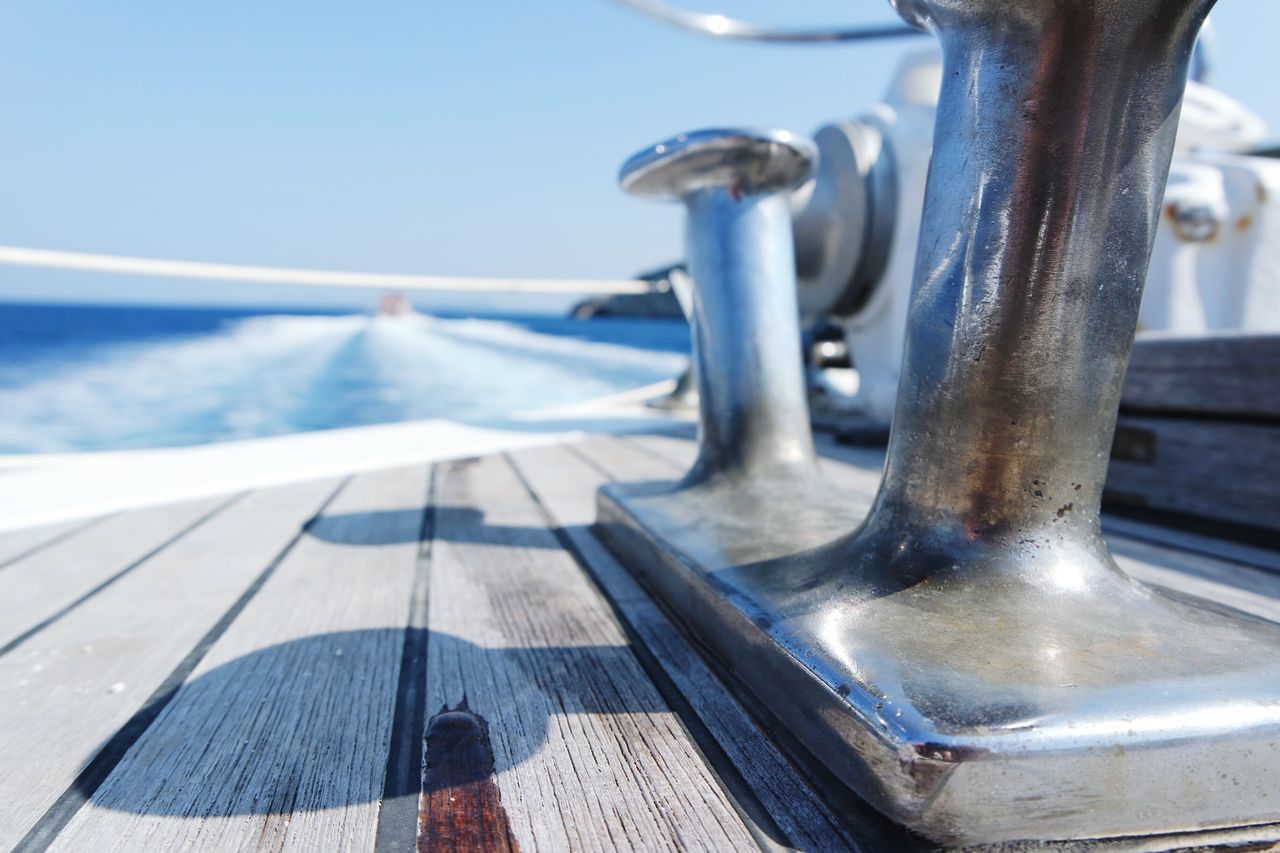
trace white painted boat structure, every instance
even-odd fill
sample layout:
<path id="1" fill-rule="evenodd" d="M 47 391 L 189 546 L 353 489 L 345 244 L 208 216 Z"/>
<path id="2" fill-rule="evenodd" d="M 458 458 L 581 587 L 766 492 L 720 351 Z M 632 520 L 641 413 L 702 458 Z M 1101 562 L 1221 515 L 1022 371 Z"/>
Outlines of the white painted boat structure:
<path id="1" fill-rule="evenodd" d="M 444 418 L 319 431 L 174 448 L 55 454 L 0 454 L 0 532 L 141 508 L 161 504 L 375 470 L 509 452 L 526 448 L 580 441 L 593 434 L 651 431 L 658 424 L 687 419 L 691 413 L 646 407 L 644 401 L 671 392 L 676 381 L 670 380 L 568 406 L 517 414 L 495 426 L 466 424 Z"/>

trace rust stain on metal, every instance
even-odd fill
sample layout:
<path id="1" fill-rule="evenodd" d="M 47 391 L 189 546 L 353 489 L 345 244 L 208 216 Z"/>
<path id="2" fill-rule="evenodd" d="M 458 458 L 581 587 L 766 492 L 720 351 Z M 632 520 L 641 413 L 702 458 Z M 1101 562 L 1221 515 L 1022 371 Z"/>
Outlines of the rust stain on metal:
<path id="1" fill-rule="evenodd" d="M 465 697 L 456 708 L 443 707 L 429 722 L 426 735 L 426 776 L 419 817 L 418 853 L 449 851 L 518 851 L 493 775 L 494 764 L 487 723 L 484 718 L 470 710 Z"/>
<path id="2" fill-rule="evenodd" d="M 1244 214 L 1237 219 L 1236 224 L 1236 230 L 1242 233 L 1246 232 L 1252 226 L 1253 218 L 1250 214 Z"/>

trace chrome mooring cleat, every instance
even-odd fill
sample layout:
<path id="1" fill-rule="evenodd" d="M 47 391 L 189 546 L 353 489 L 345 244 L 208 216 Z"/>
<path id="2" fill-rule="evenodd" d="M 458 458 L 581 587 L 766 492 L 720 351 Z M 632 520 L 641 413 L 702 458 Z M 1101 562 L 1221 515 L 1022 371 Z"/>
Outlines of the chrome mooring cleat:
<path id="1" fill-rule="evenodd" d="M 697 284 L 696 336 L 703 418 L 699 462 L 683 483 L 605 488 L 599 498 L 599 530 L 617 553 L 780 722 L 848 787 L 898 823 L 946 845 L 1104 838 L 1208 830 L 1280 821 L 1280 626 L 1138 583 L 1116 567 L 1100 534 L 1100 495 L 1191 49 L 1212 0 L 898 0 L 902 15 L 939 33 L 945 66 L 900 387 L 883 481 L 870 515 L 858 526 L 849 502 L 817 483 L 803 403 L 786 204 L 775 196 L 807 172 L 808 145 L 777 134 L 710 133 L 678 138 L 631 160 L 622 181 L 631 191 L 680 197 L 689 208 L 689 257 Z"/>

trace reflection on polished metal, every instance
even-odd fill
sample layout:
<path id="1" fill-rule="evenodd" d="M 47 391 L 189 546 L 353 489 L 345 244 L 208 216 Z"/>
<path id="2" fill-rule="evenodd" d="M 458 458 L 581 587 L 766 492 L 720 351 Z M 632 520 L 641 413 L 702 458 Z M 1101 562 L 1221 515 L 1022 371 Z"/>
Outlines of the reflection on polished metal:
<path id="1" fill-rule="evenodd" d="M 634 194 L 684 202 L 686 209 L 686 243 L 692 287 L 693 374 L 698 388 L 699 450 L 694 466 L 680 482 L 623 484 L 604 487 L 600 496 L 602 517 L 615 513 L 644 519 L 656 529 L 725 544 L 727 560 L 787 553 L 825 541 L 849 529 L 856 519 L 847 511 L 815 516 L 806 510 L 816 500 L 833 499 L 834 491 L 818 478 L 802 365 L 788 194 L 811 175 L 817 153 L 811 141 L 782 131 L 708 130 L 676 137 L 640 152 L 625 163 L 619 178 L 624 189 Z"/>
<path id="2" fill-rule="evenodd" d="M 694 284 L 692 318 L 694 376 L 698 379 L 700 426 L 699 459 L 685 484 L 784 478 L 806 480 L 816 469 L 800 356 L 801 351 L 789 216 L 785 194 L 811 175 L 816 155 L 812 142 L 782 131 L 708 130 L 676 137 L 638 153 L 624 164 L 620 177 L 622 188 L 634 194 L 682 201 L 687 209 L 686 235 L 689 269 Z"/>
<path id="3" fill-rule="evenodd" d="M 1099 533 L 1099 505 L 1120 390 L 1170 157 L 1188 58 L 1210 0 L 898 0 L 902 14 L 939 32 L 946 58 L 903 372 L 884 479 L 870 515 L 856 531 L 817 542 L 838 510 L 814 500 L 799 514 L 785 496 L 755 517 L 780 520 L 736 530 L 696 505 L 649 504 L 643 495 L 601 494 L 599 528 L 611 545 L 778 719 L 844 783 L 897 822 L 945 844 L 1148 835 L 1280 822 L 1280 626 L 1142 585 L 1116 567 Z"/>
<path id="4" fill-rule="evenodd" d="M 653 19 L 693 33 L 724 39 L 780 43 L 845 43 L 920 35 L 919 29 L 898 25 L 866 25 L 854 27 L 811 29 L 787 29 L 748 22 L 716 14 L 693 12 L 659 0 L 613 0 L 619 4 Z"/>

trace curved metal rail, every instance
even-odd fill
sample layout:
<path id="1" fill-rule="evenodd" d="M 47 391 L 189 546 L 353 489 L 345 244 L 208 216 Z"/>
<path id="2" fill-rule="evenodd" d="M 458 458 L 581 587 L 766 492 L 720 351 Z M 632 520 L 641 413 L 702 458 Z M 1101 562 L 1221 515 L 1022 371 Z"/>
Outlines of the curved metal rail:
<path id="1" fill-rule="evenodd" d="M 693 12 L 673 6 L 659 0 L 611 0 L 617 4 L 628 8 L 650 18 L 696 34 L 735 40 L 782 43 L 840 43 L 924 35 L 924 31 L 898 24 L 871 25 L 843 28 L 804 30 L 775 28 L 717 14 Z"/>
<path id="2" fill-rule="evenodd" d="M 52 268 L 161 277 L 339 287 L 350 287 L 418 291 L 572 294 L 631 294 L 648 293 L 655 289 L 649 282 L 641 280 L 507 279 L 332 271 L 169 260 L 0 246 L 0 265 Z"/>

